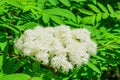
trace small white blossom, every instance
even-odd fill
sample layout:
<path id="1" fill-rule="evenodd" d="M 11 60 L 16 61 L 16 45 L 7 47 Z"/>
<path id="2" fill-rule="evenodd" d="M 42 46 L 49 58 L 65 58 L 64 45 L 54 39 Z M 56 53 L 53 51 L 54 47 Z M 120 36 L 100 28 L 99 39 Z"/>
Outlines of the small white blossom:
<path id="1" fill-rule="evenodd" d="M 45 31 L 54 36 L 54 28 L 52 27 L 47 27 L 46 26 Z"/>
<path id="2" fill-rule="evenodd" d="M 71 69 L 73 69 L 73 65 L 69 62 L 68 62 L 66 57 L 64 56 L 56 56 L 52 58 L 51 61 L 51 65 L 53 68 L 62 69 L 63 72 L 67 72 Z"/>
<path id="3" fill-rule="evenodd" d="M 63 45 L 69 44 L 70 39 L 72 38 L 72 34 L 71 30 L 69 26 L 62 25 L 57 27 L 56 26 L 54 34 L 56 38 L 57 38 L 61 41 Z"/>
<path id="4" fill-rule="evenodd" d="M 51 45 L 52 45 L 51 48 L 53 48 L 49 51 L 51 55 L 62 55 L 60 54 L 65 55 L 66 55 L 66 50 L 62 45 L 62 44 L 59 39 L 57 39 L 55 38 Z"/>
<path id="5" fill-rule="evenodd" d="M 90 33 L 87 29 L 83 28 L 84 29 L 76 29 L 72 31 L 73 33 L 73 38 L 74 38 L 81 41 L 82 42 L 87 40 L 90 39 Z"/>
<path id="6" fill-rule="evenodd" d="M 86 64 L 88 62 L 89 58 L 89 54 L 82 50 L 73 50 L 75 51 L 71 51 L 69 54 L 69 59 L 73 65 L 80 66 L 83 64 Z"/>
<path id="7" fill-rule="evenodd" d="M 18 50 L 22 52 L 23 48 L 24 41 L 21 40 L 21 38 L 19 39 L 14 41 L 15 45 L 14 45 Z"/>
<path id="8" fill-rule="evenodd" d="M 48 59 L 49 55 L 46 53 L 41 53 L 41 52 L 35 55 L 35 56 L 37 60 L 42 62 L 42 64 L 47 65 L 48 65 L 49 61 Z"/>
<path id="9" fill-rule="evenodd" d="M 87 43 L 86 42 L 86 47 L 87 51 L 93 54 L 96 54 L 97 52 L 97 44 L 94 42 L 90 40 L 86 41 Z"/>

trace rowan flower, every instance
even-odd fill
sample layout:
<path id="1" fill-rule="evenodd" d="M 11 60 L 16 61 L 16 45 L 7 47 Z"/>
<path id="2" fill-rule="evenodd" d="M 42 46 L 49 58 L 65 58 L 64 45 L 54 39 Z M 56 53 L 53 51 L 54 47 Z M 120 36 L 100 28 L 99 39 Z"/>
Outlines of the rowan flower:
<path id="1" fill-rule="evenodd" d="M 42 61 L 40 62 L 44 65 L 48 65 L 49 61 L 48 57 L 49 59 L 49 55 L 47 53 L 43 53 L 39 52 L 41 53 L 37 53 L 35 56 L 38 61 Z"/>
<path id="2" fill-rule="evenodd" d="M 56 70 L 62 70 L 62 72 L 68 72 L 74 68 L 74 66 L 78 66 L 77 67 L 84 65 L 82 64 L 87 64 L 87 63 L 89 60 L 91 54 L 88 53 L 91 53 L 96 54 L 97 52 L 97 44 L 91 40 L 90 36 L 90 32 L 86 29 L 84 28 L 76 29 L 72 29 L 68 26 L 62 25 L 54 28 L 52 27 L 47 27 L 45 28 L 38 26 L 33 29 L 29 29 L 25 31 L 21 37 L 19 39 L 15 40 L 15 47 L 21 52 L 25 55 L 28 56 L 33 56 L 39 61 L 44 65 L 53 67 Z"/>
<path id="3" fill-rule="evenodd" d="M 51 65 L 52 67 L 60 70 L 61 68 L 63 72 L 67 72 L 71 69 L 73 69 L 73 65 L 68 61 L 67 62 L 67 58 L 64 56 L 56 56 L 52 58 L 51 61 Z"/>

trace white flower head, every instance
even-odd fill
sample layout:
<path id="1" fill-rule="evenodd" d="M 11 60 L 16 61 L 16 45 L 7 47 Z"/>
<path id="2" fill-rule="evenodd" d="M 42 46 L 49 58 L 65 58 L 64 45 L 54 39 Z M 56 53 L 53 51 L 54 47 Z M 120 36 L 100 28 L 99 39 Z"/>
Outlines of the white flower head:
<path id="1" fill-rule="evenodd" d="M 91 40 L 90 36 L 90 32 L 86 29 L 85 28 L 81 29 L 72 29 L 68 26 L 62 25 L 61 26 L 53 27 L 48 27 L 46 28 L 38 26 L 33 29 L 29 29 L 25 31 L 21 37 L 19 39 L 15 40 L 15 47 L 21 52 L 25 55 L 28 56 L 34 56 L 36 59 L 37 60 L 41 62 L 41 64 L 48 66 L 50 66 L 56 70 L 57 68 L 58 72 L 60 70 L 62 70 L 62 72 L 66 72 L 66 73 L 73 69 L 75 65 L 78 67 L 84 64 L 88 64 L 87 63 L 89 60 L 91 54 L 88 53 L 91 53 L 96 54 L 97 52 L 97 44 Z"/>

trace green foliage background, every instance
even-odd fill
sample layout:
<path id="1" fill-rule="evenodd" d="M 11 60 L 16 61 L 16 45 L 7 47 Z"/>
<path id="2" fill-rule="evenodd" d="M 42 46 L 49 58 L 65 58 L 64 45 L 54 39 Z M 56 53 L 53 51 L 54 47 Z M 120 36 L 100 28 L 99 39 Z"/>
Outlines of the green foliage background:
<path id="1" fill-rule="evenodd" d="M 0 80 L 116 80 L 120 79 L 120 1 L 118 0 L 0 0 Z M 28 29 L 33 28 L 37 25 L 46 26 L 56 26 L 61 24 L 63 24 L 71 26 L 71 28 L 82 28 L 84 27 L 90 30 L 92 38 L 98 45 L 98 50 L 97 55 L 93 55 L 88 64 L 76 69 L 67 74 L 54 72 L 51 68 L 42 65 L 31 57 L 27 57 L 17 51 L 14 47 L 14 40 L 19 37 L 23 32 L 24 30 Z"/>

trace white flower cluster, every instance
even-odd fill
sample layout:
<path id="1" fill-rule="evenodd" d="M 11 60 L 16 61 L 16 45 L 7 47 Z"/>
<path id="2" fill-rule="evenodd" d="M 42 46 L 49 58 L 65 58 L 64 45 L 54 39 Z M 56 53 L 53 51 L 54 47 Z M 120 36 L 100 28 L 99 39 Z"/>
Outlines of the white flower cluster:
<path id="1" fill-rule="evenodd" d="M 96 54 L 96 52 L 97 44 L 93 42 L 90 38 L 90 32 L 86 29 L 85 28 L 79 29 L 75 29 L 71 30 L 69 26 L 68 26 L 63 25 L 52 28 L 54 27 L 49 27 L 45 28 L 38 26 L 32 30 L 30 29 L 25 31 L 23 35 L 18 39 L 15 42 L 15 47 L 25 55 L 30 56 L 35 56 L 35 58 L 39 61 L 41 61 L 41 64 L 48 66 L 50 66 L 56 70 L 62 70 L 62 72 L 69 72 L 70 69 L 71 71 L 74 67 L 75 66 L 79 67 L 80 66 L 87 63 L 90 57 L 90 53 Z"/>

